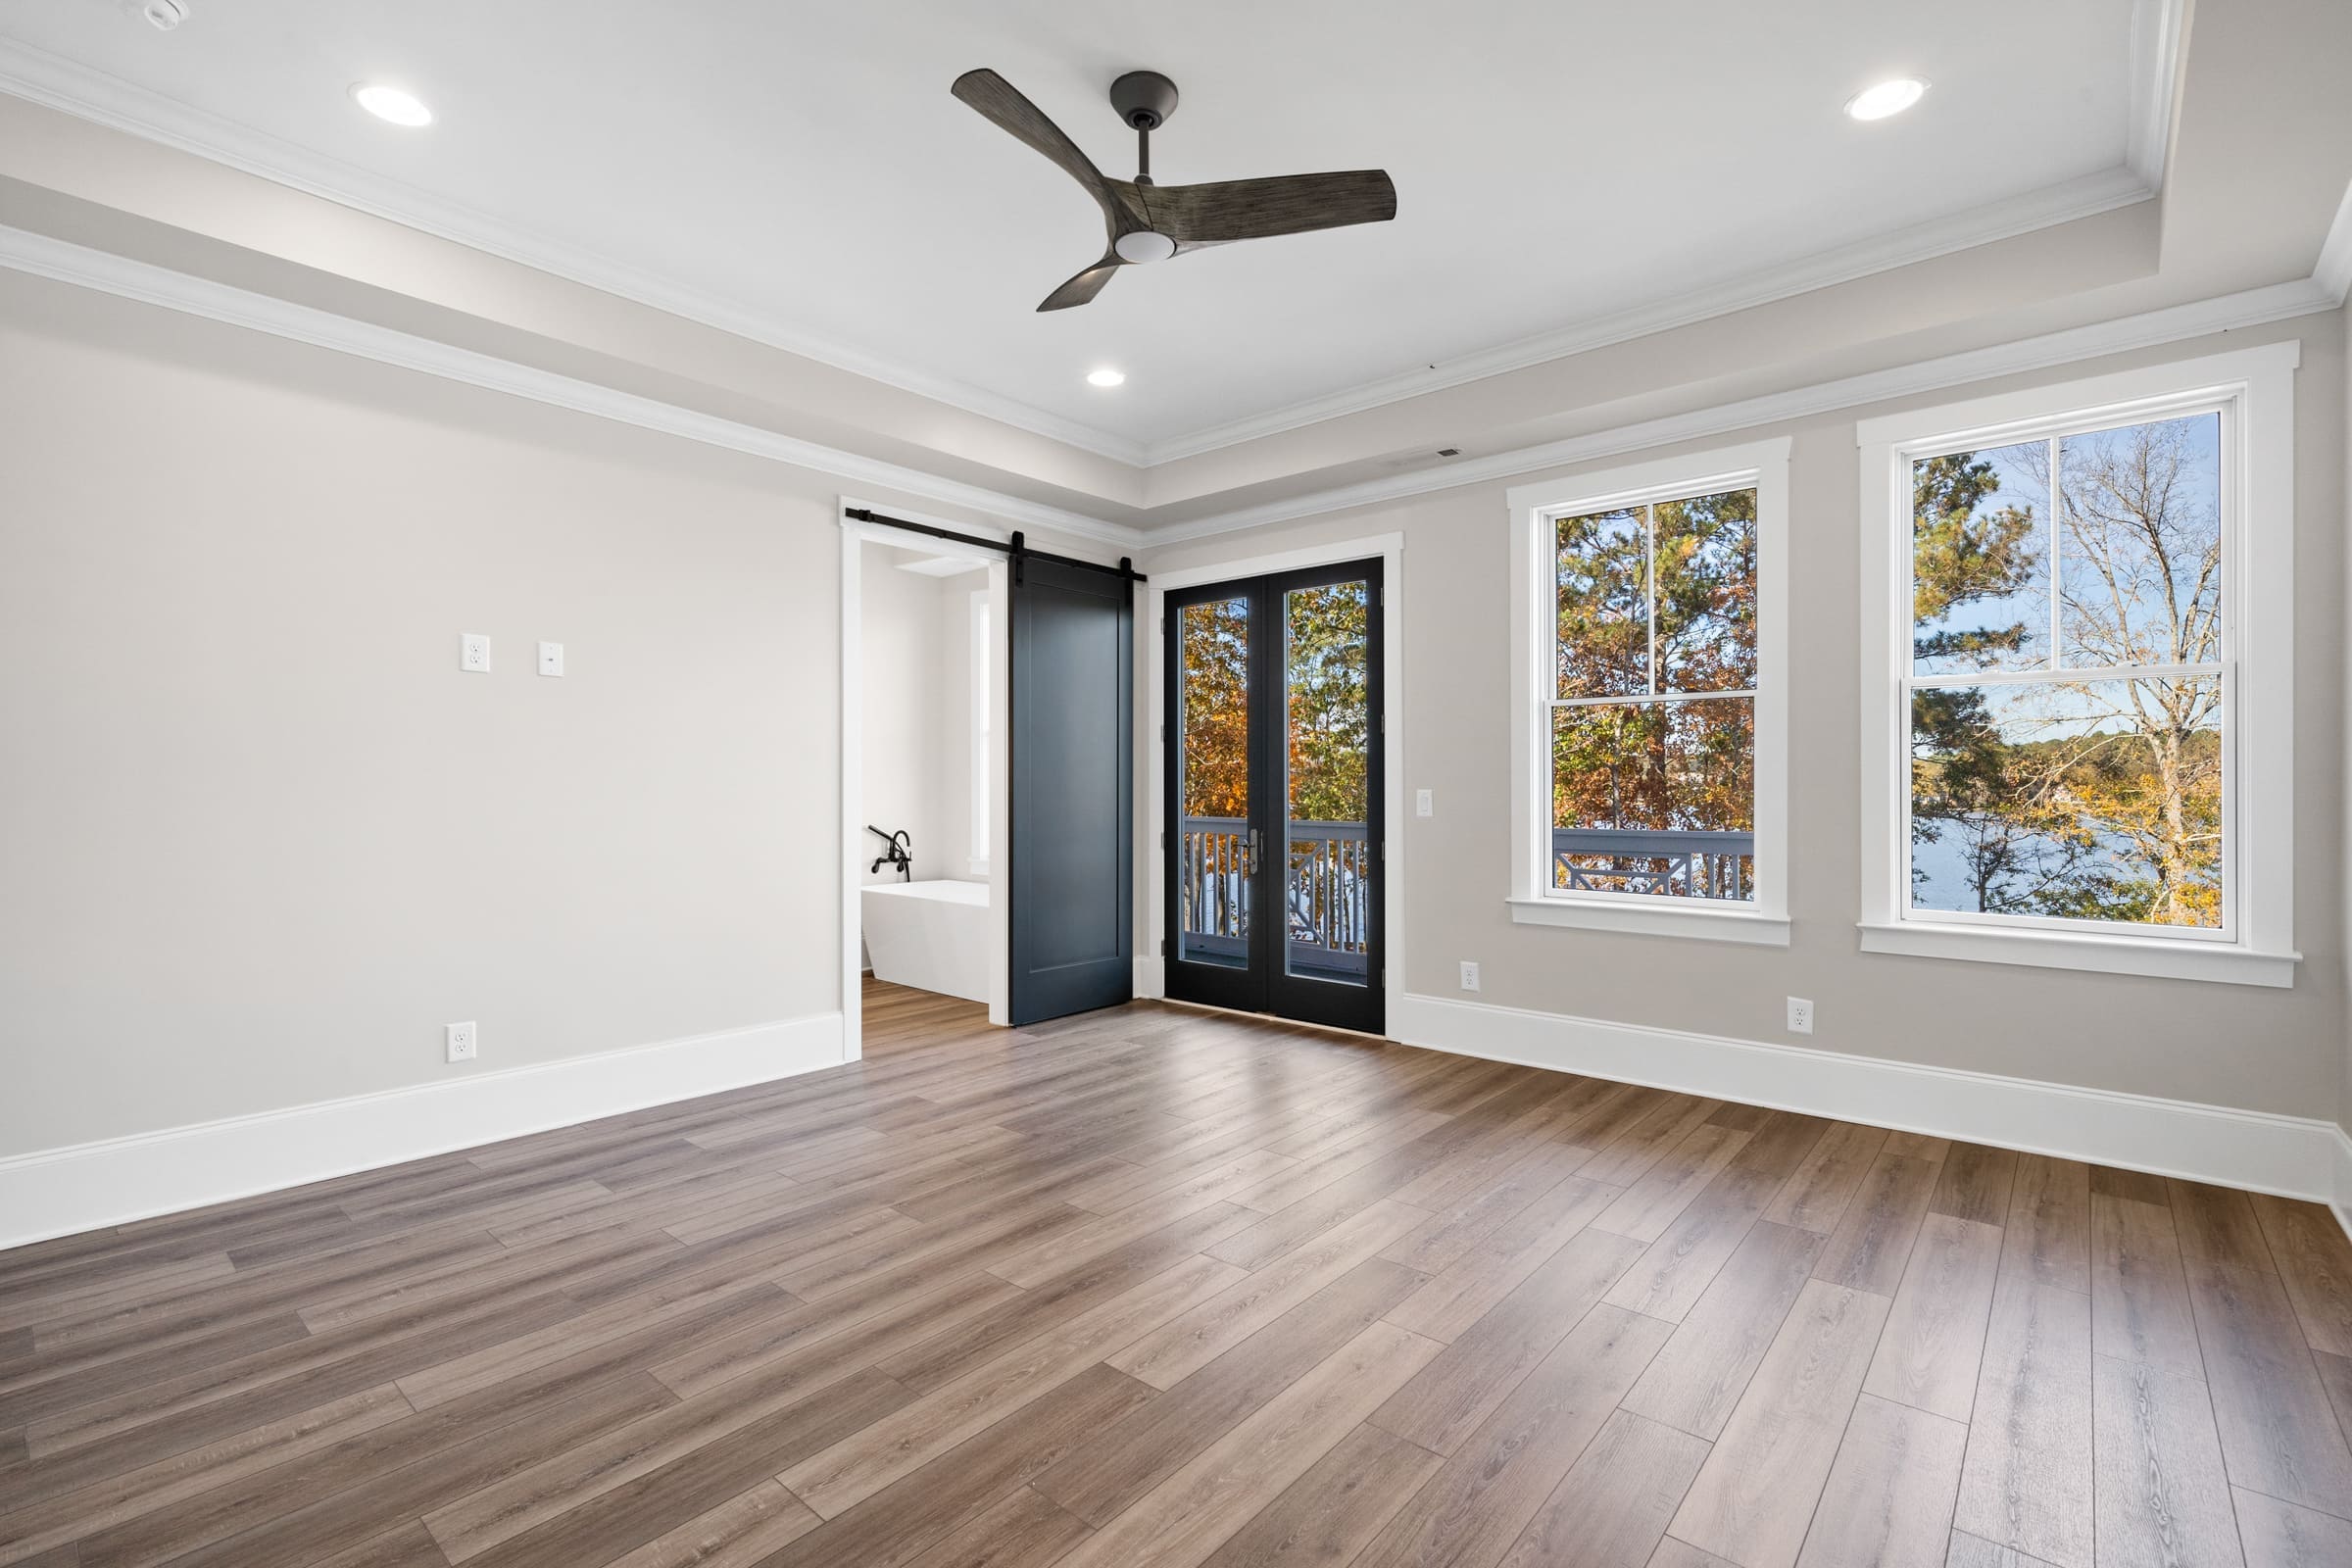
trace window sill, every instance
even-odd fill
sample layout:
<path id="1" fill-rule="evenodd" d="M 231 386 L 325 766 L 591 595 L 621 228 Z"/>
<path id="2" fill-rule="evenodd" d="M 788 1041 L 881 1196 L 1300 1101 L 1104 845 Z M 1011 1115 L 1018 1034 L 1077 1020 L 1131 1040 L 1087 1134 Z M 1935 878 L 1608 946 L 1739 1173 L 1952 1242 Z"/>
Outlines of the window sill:
<path id="1" fill-rule="evenodd" d="M 1988 929 L 1914 923 L 1866 923 L 1859 925 L 1862 952 L 2291 989 L 2300 954 L 2254 951 L 2216 943 L 2077 933 Z"/>
<path id="2" fill-rule="evenodd" d="M 1607 931 L 1750 945 L 1786 947 L 1789 945 L 1790 921 L 1786 917 L 1747 911 L 1642 907 L 1629 905 L 1592 903 L 1543 897 L 1512 897 L 1506 901 L 1513 923 Z"/>

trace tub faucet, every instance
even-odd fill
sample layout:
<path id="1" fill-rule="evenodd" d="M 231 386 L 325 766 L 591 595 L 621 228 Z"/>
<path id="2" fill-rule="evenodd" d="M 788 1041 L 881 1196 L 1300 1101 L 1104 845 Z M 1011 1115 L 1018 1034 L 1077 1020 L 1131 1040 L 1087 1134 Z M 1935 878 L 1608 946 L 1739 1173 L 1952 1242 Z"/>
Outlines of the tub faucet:
<path id="1" fill-rule="evenodd" d="M 869 824 L 867 830 L 883 840 L 886 847 L 882 855 L 872 861 L 869 870 L 877 873 L 887 864 L 897 866 L 903 882 L 911 882 L 910 834 L 906 830 L 888 833 Z"/>

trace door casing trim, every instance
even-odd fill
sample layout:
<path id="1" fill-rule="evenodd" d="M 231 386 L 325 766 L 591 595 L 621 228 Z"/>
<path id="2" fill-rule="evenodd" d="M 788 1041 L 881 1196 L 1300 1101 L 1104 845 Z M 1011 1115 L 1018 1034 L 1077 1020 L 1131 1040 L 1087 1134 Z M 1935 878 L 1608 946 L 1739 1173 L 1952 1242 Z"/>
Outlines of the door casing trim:
<path id="1" fill-rule="evenodd" d="M 986 566 L 993 640 L 1007 629 L 1008 569 L 1004 558 L 995 552 L 854 518 L 851 510 L 872 510 L 866 502 L 846 494 L 838 497 L 839 560 L 838 855 L 839 967 L 844 1061 L 862 1057 L 861 915 L 863 732 L 862 548 L 868 543 L 906 547 L 977 561 Z M 989 1022 L 1004 1026 L 1008 989 L 1008 854 L 1003 852 L 1006 829 L 1006 726 L 997 724 L 991 750 L 991 844 L 1000 848 L 990 867 L 991 944 Z M 1009 535 L 1005 530 L 901 510 L 906 518 L 985 535 Z M 1000 716 L 1005 711 L 1006 661 L 1000 656 L 991 668 L 992 700 Z"/>
<path id="2" fill-rule="evenodd" d="M 1166 808 L 1164 599 L 1167 591 L 1235 578 L 1373 559 L 1382 562 L 1383 709 L 1383 804 L 1386 835 L 1384 896 L 1389 917 L 1384 923 L 1384 1036 L 1396 1039 L 1407 973 L 1405 798 L 1403 760 L 1405 756 L 1403 533 L 1386 532 L 1273 554 L 1230 558 L 1171 570 L 1152 567 L 1145 623 L 1137 631 L 1148 657 L 1139 662 L 1143 701 L 1147 788 L 1139 792 L 1136 859 L 1149 870 L 1138 882 L 1145 902 L 1136 926 L 1144 934 L 1136 963 L 1136 996 L 1163 1000 L 1166 976 L 1160 948 L 1165 939 L 1166 861 L 1158 841 Z"/>

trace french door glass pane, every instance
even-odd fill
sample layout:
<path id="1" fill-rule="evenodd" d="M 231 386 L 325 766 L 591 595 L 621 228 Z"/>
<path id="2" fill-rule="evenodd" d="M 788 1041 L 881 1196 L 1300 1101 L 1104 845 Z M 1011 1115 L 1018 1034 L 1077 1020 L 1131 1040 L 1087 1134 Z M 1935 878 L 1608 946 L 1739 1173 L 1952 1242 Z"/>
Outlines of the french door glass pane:
<path id="1" fill-rule="evenodd" d="M 2223 924 L 2223 689 L 2219 673 L 2184 677 L 1924 686 L 1913 691 L 1910 778 L 1911 902 L 1914 908 L 2209 928 Z"/>
<path id="2" fill-rule="evenodd" d="M 1179 959 L 1246 969 L 1250 927 L 1249 670 L 1250 605 L 1245 597 L 1183 606 L 1178 612 L 1181 665 L 1179 727 L 1181 779 Z"/>
<path id="3" fill-rule="evenodd" d="M 1284 880 L 1286 974 L 1361 986 L 1367 982 L 1372 867 L 1368 835 L 1369 689 L 1368 684 L 1368 584 L 1356 581 L 1292 589 L 1284 597 L 1285 788 Z"/>
<path id="4" fill-rule="evenodd" d="M 1754 899 L 1754 698 L 1727 697 L 1681 701 L 1592 704 L 1553 709 L 1550 880 L 1553 889 L 1743 901 Z"/>

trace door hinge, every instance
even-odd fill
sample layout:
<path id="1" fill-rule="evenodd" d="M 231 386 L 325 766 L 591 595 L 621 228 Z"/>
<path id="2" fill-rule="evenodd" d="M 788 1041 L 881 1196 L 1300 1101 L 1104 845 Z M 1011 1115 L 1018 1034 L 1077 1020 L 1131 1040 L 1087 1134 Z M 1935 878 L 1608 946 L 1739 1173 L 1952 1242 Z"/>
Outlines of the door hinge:
<path id="1" fill-rule="evenodd" d="M 1168 946 L 1167 939 L 1163 938 L 1159 940 L 1158 947 L 1159 956 L 1163 958 L 1167 956 Z"/>

